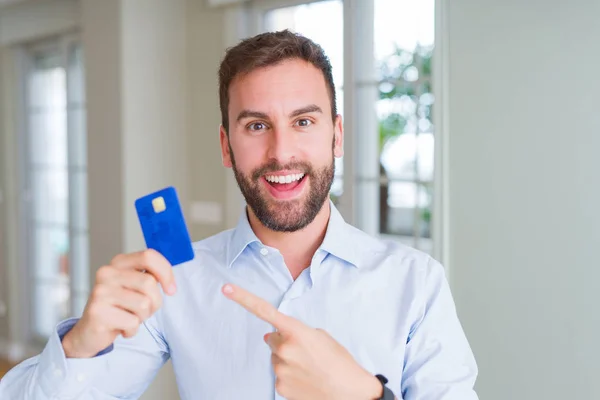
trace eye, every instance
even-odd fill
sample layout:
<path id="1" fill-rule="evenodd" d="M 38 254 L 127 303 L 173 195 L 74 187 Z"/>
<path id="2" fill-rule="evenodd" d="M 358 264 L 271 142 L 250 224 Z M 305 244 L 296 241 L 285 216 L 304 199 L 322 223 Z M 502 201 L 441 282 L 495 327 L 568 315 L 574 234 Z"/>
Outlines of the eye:
<path id="1" fill-rule="evenodd" d="M 248 130 L 249 130 L 254 132 L 266 129 L 266 124 L 265 124 L 261 122 L 254 122 L 247 126 Z"/>
<path id="2" fill-rule="evenodd" d="M 306 127 L 310 126 L 313 122 L 309 119 L 303 118 L 305 119 L 300 119 L 296 121 L 296 125 L 300 127 Z"/>

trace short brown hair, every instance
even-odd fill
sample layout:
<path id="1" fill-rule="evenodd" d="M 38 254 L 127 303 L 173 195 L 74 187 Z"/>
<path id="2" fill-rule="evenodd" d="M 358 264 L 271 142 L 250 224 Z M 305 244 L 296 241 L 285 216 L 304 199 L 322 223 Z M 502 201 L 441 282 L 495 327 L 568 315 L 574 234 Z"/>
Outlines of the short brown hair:
<path id="1" fill-rule="evenodd" d="M 221 63 L 219 70 L 219 85 L 220 107 L 223 127 L 229 132 L 228 108 L 229 104 L 229 88 L 233 80 L 238 76 L 247 74 L 258 68 L 272 66 L 290 59 L 299 59 L 307 61 L 320 70 L 323 74 L 327 85 L 331 103 L 332 118 L 335 119 L 337 114 L 335 89 L 330 61 L 320 46 L 304 36 L 287 30 L 263 33 L 243 40 L 234 47 L 227 49 L 225 56 Z"/>

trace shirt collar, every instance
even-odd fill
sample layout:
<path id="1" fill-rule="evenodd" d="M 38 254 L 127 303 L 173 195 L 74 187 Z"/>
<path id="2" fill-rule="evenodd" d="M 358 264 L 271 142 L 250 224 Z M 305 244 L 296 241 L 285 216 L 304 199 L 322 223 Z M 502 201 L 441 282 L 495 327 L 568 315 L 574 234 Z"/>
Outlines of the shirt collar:
<path id="1" fill-rule="evenodd" d="M 231 267 L 236 260 L 245 249 L 249 245 L 254 242 L 260 243 L 260 241 L 252 229 L 249 223 L 246 206 L 244 207 L 238 220 L 238 222 L 232 233 L 227 250 L 227 267 Z"/>
<path id="2" fill-rule="evenodd" d="M 345 221 L 340 213 L 335 206 L 330 200 L 330 216 L 325 236 L 323 241 L 319 249 L 351 264 L 357 268 L 359 265 L 359 260 L 356 244 L 352 242 L 354 238 L 352 229 Z M 244 207 L 237 224 L 231 236 L 227 250 L 227 267 L 232 267 L 233 264 L 243 251 L 251 244 L 255 242 L 260 243 L 260 241 L 252 229 L 249 223 L 246 208 Z"/>
<path id="3" fill-rule="evenodd" d="M 346 223 L 341 214 L 335 206 L 330 200 L 330 208 L 331 212 L 324 240 L 319 248 L 336 257 L 351 264 L 356 267 L 359 267 L 359 258 L 357 253 L 358 249 L 357 245 L 354 241 L 353 228 Z"/>

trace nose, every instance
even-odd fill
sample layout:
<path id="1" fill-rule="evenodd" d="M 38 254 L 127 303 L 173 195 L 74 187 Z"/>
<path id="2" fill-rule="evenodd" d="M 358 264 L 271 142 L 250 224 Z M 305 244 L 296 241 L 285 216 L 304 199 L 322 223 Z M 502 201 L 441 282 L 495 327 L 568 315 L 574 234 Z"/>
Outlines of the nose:
<path id="1" fill-rule="evenodd" d="M 296 137 L 294 133 L 284 127 L 277 127 L 272 129 L 269 141 L 268 156 L 270 159 L 274 159 L 283 164 L 291 161 L 295 159 L 297 148 Z"/>

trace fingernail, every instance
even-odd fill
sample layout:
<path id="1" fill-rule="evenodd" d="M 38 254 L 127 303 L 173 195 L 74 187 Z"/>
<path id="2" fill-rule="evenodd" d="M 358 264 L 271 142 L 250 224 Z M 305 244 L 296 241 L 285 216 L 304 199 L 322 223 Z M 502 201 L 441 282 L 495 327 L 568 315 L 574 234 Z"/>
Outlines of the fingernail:
<path id="1" fill-rule="evenodd" d="M 173 295 L 175 294 L 177 289 L 175 283 L 173 283 L 167 287 L 167 292 L 169 295 Z"/>
<path id="2" fill-rule="evenodd" d="M 268 333 L 264 335 L 264 340 L 268 345 L 268 341 L 270 334 L 270 333 Z"/>
<path id="3" fill-rule="evenodd" d="M 233 293 L 233 287 L 231 285 L 227 284 L 223 287 L 223 291 L 225 294 L 229 294 Z"/>

